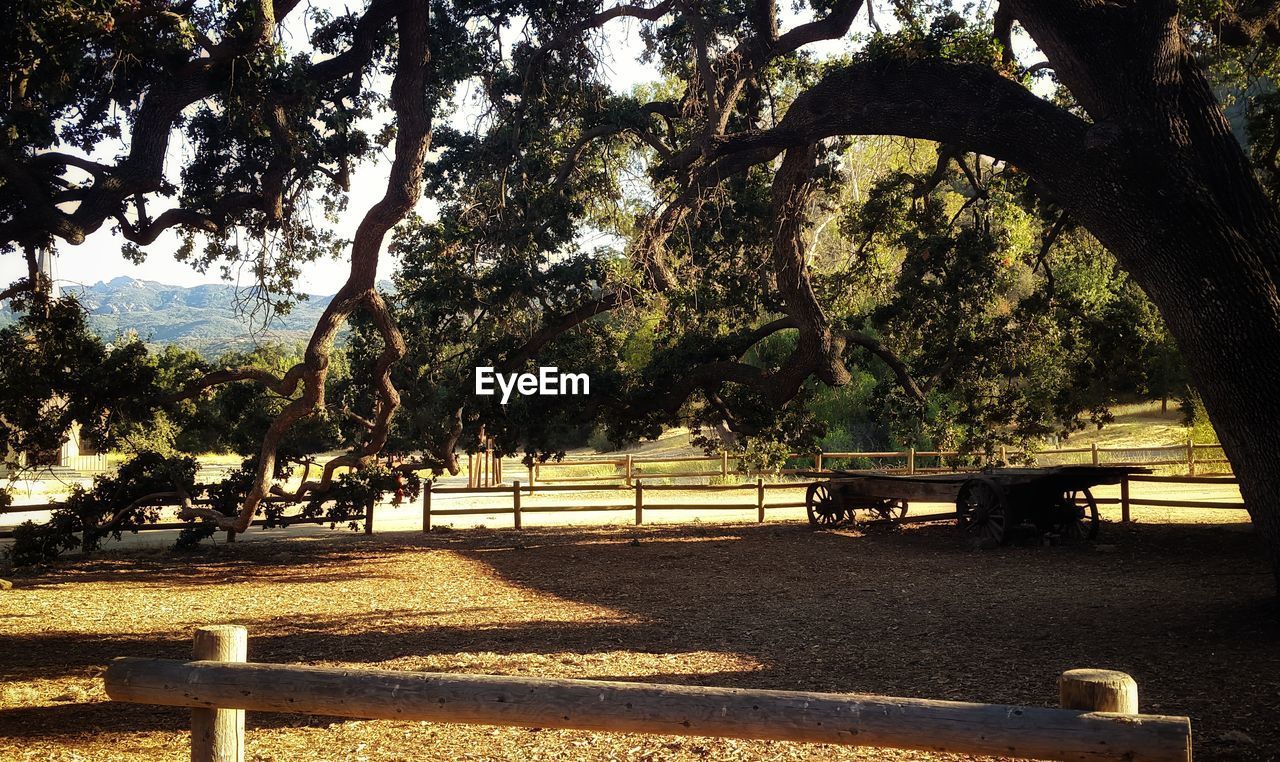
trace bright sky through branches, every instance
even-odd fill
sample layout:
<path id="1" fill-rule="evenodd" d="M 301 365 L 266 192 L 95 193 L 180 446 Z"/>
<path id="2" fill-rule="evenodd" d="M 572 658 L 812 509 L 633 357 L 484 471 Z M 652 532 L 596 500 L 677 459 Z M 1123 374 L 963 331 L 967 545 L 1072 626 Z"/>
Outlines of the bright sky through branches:
<path id="1" fill-rule="evenodd" d="M 221 282 L 220 270 L 200 273 L 172 257 L 178 246 L 178 236 L 170 230 L 145 250 L 149 257 L 141 264 L 130 263 L 121 255 L 122 237 L 105 225 L 78 247 L 58 241 L 57 275 L 62 286 L 87 285 L 124 276 L 182 286 Z M 600 51 L 607 78 L 618 92 L 631 92 L 637 85 L 659 78 L 657 68 L 640 60 L 643 53 L 639 22 L 624 19 L 612 22 L 602 30 L 603 40 Z M 353 176 L 349 207 L 335 227 L 338 234 L 348 238 L 369 206 L 382 194 L 390 155 L 385 154 L 377 160 L 360 166 Z M 305 265 L 298 288 L 305 293 L 333 294 L 346 278 L 348 265 L 345 259 L 328 259 Z M 308 38 L 309 24 L 301 13 L 284 28 L 282 41 L 287 48 Z M 167 170 L 174 181 L 189 148 L 179 131 L 171 141 Z M 25 276 L 25 264 L 20 257 L 0 258 L 0 286 Z M 851 43 L 848 37 L 842 41 L 830 41 L 805 48 L 817 55 L 827 55 L 847 50 Z M 782 26 L 786 29 L 809 20 L 808 15 L 797 15 L 786 5 Z M 381 261 L 379 279 L 388 279 L 395 265 L 394 259 L 386 254 Z M 464 104 L 451 120 L 460 128 L 468 129 L 469 111 Z M 100 150 L 102 160 L 113 160 L 112 154 L 127 150 L 123 142 Z M 870 29 L 864 11 L 853 26 L 858 36 Z M 419 213 L 429 217 L 432 211 L 429 199 L 419 204 Z M 239 285 L 253 286 L 253 276 L 247 269 Z M 880 13 L 882 25 L 894 23 L 890 14 Z M 331 11 L 341 13 L 343 4 L 329 1 Z"/>
<path id="2" fill-rule="evenodd" d="M 145 248 L 147 260 L 141 264 L 131 263 L 120 254 L 124 238 L 105 225 L 78 247 L 58 241 L 57 276 L 63 286 L 87 285 L 121 276 L 185 286 L 222 282 L 217 268 L 202 274 L 172 256 L 180 243 L 175 231 L 167 231 L 153 244 Z M 637 23 L 624 20 L 610 24 L 605 31 L 607 44 L 602 46 L 609 80 L 619 92 L 628 92 L 638 84 L 658 78 L 657 69 L 640 61 L 643 50 Z M 390 163 L 390 155 L 387 151 L 378 160 L 361 165 L 353 174 L 350 202 L 335 230 L 347 238 L 353 234 L 360 218 L 384 191 L 386 170 Z M 300 291 L 316 294 L 333 294 L 347 278 L 347 260 L 328 259 L 305 265 L 299 284 Z M 25 262 L 18 256 L 0 258 L 0 284 L 7 284 L 26 275 Z M 175 133 L 172 140 L 166 169 L 174 179 L 189 148 L 179 133 Z M 306 40 L 309 23 L 291 18 L 282 40 L 287 47 L 294 40 Z M 384 254 L 378 278 L 389 278 L 394 266 L 393 257 Z M 103 159 L 110 160 L 116 152 L 124 153 L 127 146 L 122 142 L 100 151 Z M 453 119 L 461 129 L 467 127 L 467 114 L 463 107 Z M 253 286 L 253 274 L 246 269 L 240 285 Z M 427 216 L 432 212 L 428 201 L 419 205 L 419 212 Z M 316 5 L 333 5 L 332 12 L 340 13 L 344 4 L 330 2 Z"/>

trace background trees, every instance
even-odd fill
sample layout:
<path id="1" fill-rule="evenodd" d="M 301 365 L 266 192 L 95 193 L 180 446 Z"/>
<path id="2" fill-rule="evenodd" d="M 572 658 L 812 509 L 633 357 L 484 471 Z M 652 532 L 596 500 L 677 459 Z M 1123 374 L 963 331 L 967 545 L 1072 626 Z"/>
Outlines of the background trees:
<path id="1" fill-rule="evenodd" d="M 487 435 L 536 457 L 557 451 L 590 421 L 624 441 L 685 420 L 736 446 L 773 442 L 782 450 L 832 435 L 817 414 L 842 406 L 867 411 L 843 431 L 981 450 L 1103 419 L 1114 395 L 1141 390 L 1164 397 L 1181 382 L 1171 335 L 1241 477 L 1245 495 L 1265 536 L 1280 548 L 1275 396 L 1266 391 L 1280 334 L 1275 255 L 1280 233 L 1270 187 L 1275 99 L 1260 94 L 1275 62 L 1269 3 L 1234 11 L 1166 2 L 1001 2 L 988 14 L 944 1 L 894 3 L 891 15 L 859 0 L 817 3 L 794 17 L 772 3 L 435 3 L 379 0 L 343 16 L 314 11 L 307 42 L 290 49 L 281 34 L 294 4 L 31 5 L 9 34 L 0 241 L 28 260 L 54 237 L 74 243 L 110 222 L 138 246 L 174 226 L 188 237 L 179 255 L 205 266 L 247 259 L 270 306 L 286 301 L 297 267 L 341 243 L 307 210 L 337 210 L 353 165 L 384 146 L 392 158 L 385 187 L 350 241 L 351 276 L 325 313 L 301 359 L 287 367 L 237 366 L 186 379 L 173 400 L 228 382 L 255 382 L 284 401 L 264 433 L 255 478 L 237 517 L 208 514 L 224 526 L 244 526 L 269 488 L 289 432 L 325 411 L 344 419 L 353 449 L 325 465 L 311 491 L 329 489 L 336 466 L 368 467 L 384 448 L 417 454 L 416 465 L 456 471 L 456 453 Z M 535 362 L 593 371 L 595 395 L 582 407 L 525 400 L 503 409 L 469 395 L 468 369 L 483 363 L 514 370 Z M 639 25 L 661 80 L 634 93 L 615 92 L 600 66 L 601 31 L 625 18 Z M 383 240 L 392 229 L 403 260 L 391 306 L 374 284 Z M 1215 91 L 1249 102 L 1252 167 L 1222 113 Z M 331 385 L 334 340 L 354 318 L 351 379 Z M 174 182 L 164 165 L 169 136 L 181 129 L 196 148 Z M 44 56 L 49 40 L 75 31 L 86 48 Z M 439 205 L 434 215 L 409 216 L 423 190 Z M 128 137 L 123 157 L 99 155 L 116 134 Z M 35 269 L 8 293 L 40 292 Z M 854 33 L 862 43 L 835 55 L 830 47 Z M 413 415 L 393 417 L 408 394 Z"/>

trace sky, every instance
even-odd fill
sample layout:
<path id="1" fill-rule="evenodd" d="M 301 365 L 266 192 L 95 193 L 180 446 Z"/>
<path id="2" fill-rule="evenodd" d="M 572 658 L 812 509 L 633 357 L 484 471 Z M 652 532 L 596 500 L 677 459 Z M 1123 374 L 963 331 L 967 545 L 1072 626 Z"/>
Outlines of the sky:
<path id="1" fill-rule="evenodd" d="M 178 236 L 170 231 L 146 248 L 147 258 L 142 264 L 131 263 L 121 256 L 122 238 L 106 224 L 77 247 L 60 241 L 57 248 L 55 275 L 61 286 L 80 284 L 88 285 L 122 276 L 184 286 L 223 282 L 218 267 L 203 274 L 172 257 L 178 245 Z M 657 69 L 639 60 L 644 49 L 639 33 L 639 21 L 618 18 L 605 28 L 604 65 L 614 88 L 620 92 L 630 92 L 636 85 L 657 79 Z M 347 210 L 332 230 L 348 240 L 366 209 L 381 196 L 386 171 L 391 159 L 385 155 L 358 168 L 352 179 L 352 189 Z M 328 259 L 306 265 L 300 284 L 300 291 L 316 294 L 333 294 L 346 279 L 347 265 L 345 259 Z M 0 257 L 0 285 L 9 283 L 25 275 L 25 266 L 19 256 Z M 174 133 L 165 169 L 174 178 L 189 148 L 178 133 Z M 805 48 L 819 53 L 835 52 L 850 46 L 847 40 L 823 43 Z M 395 264 L 390 254 L 383 254 L 379 279 L 389 278 Z M 287 44 L 289 39 L 306 40 L 306 29 L 286 28 L 283 33 Z M 94 158 L 110 161 L 124 146 L 120 144 L 102 150 Z M 782 21 L 784 30 L 806 20 L 788 12 Z M 422 200 L 417 211 L 429 218 L 433 212 L 430 200 Z M 854 23 L 854 31 L 864 31 L 868 26 L 864 12 Z M 460 109 L 454 120 L 466 119 L 466 109 Z M 330 0 L 329 4 L 340 10 L 340 3 Z"/>
<path id="2" fill-rule="evenodd" d="M 54 274 L 59 286 L 88 285 L 122 276 L 183 286 L 225 282 L 217 265 L 203 274 L 172 256 L 179 244 L 179 237 L 171 229 L 144 250 L 148 256 L 142 264 L 134 264 L 120 255 L 124 239 L 107 223 L 77 247 L 58 240 Z M 657 69 L 640 61 L 643 49 L 638 22 L 628 19 L 611 21 L 605 32 L 606 70 L 615 89 L 626 93 L 637 85 L 658 78 Z M 375 160 L 359 166 L 353 174 L 348 207 L 332 230 L 349 241 L 364 213 L 383 193 L 391 155 L 385 153 Z M 348 264 L 345 259 L 325 259 L 307 265 L 301 278 L 300 290 L 307 293 L 332 295 L 346 279 Z M 18 255 L 0 258 L 0 286 L 26 276 L 25 262 Z M 166 161 L 166 172 L 174 178 L 189 147 L 185 145 L 180 133 L 174 132 Z M 395 264 L 390 254 L 384 253 L 379 267 L 379 279 L 389 279 Z M 125 145 L 120 143 L 105 148 L 93 157 L 113 162 L 116 152 L 123 152 Z M 283 38 L 306 39 L 304 28 L 284 29 Z M 417 210 L 426 217 L 432 214 L 432 204 L 424 198 Z M 466 109 L 460 109 L 454 120 L 467 119 Z M 329 2 L 338 10 L 339 3 Z"/>

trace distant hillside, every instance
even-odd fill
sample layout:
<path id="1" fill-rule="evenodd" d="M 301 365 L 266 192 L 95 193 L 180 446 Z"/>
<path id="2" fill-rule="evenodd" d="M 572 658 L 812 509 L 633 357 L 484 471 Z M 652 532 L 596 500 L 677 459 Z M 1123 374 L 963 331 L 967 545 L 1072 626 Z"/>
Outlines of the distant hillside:
<path id="1" fill-rule="evenodd" d="M 274 318 L 266 330 L 253 334 L 249 317 L 235 310 L 237 287 L 222 284 L 181 287 L 122 276 L 87 287 L 67 287 L 63 292 L 75 294 L 90 314 L 90 323 L 98 334 L 108 339 L 124 332 L 134 331 L 146 342 L 154 345 L 181 344 L 207 355 L 215 355 L 229 349 L 246 348 L 263 341 L 292 343 L 306 340 L 320 315 L 331 300 L 332 296 L 312 296 L 299 304 L 287 315 Z M 5 307 L 0 312 L 0 325 L 11 323 L 14 317 Z"/>

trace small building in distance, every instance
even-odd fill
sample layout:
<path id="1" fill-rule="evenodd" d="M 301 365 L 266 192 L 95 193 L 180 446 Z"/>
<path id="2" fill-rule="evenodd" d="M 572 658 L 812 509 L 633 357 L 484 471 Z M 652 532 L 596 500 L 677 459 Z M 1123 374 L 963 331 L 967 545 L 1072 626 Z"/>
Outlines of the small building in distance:
<path id="1" fill-rule="evenodd" d="M 11 454 L 3 461 L 17 464 L 19 471 L 71 471 L 79 473 L 94 473 L 107 470 L 107 459 L 105 453 L 98 453 L 87 447 L 81 441 L 79 423 L 73 423 L 59 449 L 45 452 Z M 55 257 L 52 247 L 45 247 L 39 253 L 38 262 L 43 281 L 53 299 L 61 295 L 56 276 Z M 7 475 L 8 467 L 0 462 L 0 476 Z"/>

